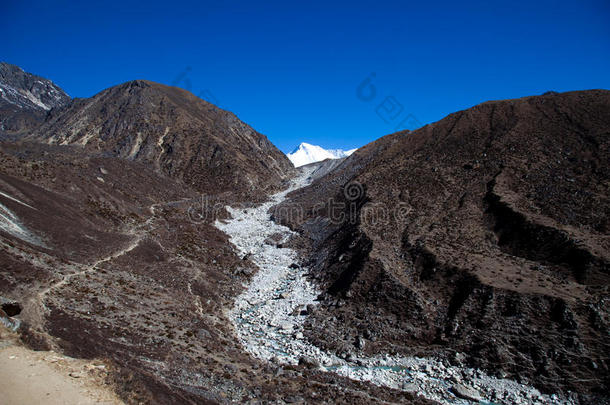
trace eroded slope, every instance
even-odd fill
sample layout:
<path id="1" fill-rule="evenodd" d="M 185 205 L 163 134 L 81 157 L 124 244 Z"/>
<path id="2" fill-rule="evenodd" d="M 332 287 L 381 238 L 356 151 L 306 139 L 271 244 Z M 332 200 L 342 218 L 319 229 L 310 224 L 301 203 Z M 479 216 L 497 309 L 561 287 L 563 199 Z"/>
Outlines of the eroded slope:
<path id="1" fill-rule="evenodd" d="M 609 199 L 610 91 L 594 90 L 484 103 L 417 130 L 389 135 L 360 149 L 328 175 L 292 195 L 292 200 L 276 211 L 276 217 L 309 237 L 301 245 L 310 248 L 314 277 L 326 290 L 320 308 L 309 322 L 309 338 L 339 354 L 356 350 L 356 343 L 363 339 L 368 354 L 390 351 L 438 356 L 532 383 L 546 390 L 560 389 L 592 394 L 608 391 L 607 357 L 609 257 L 608 217 Z M 467 358 L 455 357 L 455 351 L 468 353 Z"/>

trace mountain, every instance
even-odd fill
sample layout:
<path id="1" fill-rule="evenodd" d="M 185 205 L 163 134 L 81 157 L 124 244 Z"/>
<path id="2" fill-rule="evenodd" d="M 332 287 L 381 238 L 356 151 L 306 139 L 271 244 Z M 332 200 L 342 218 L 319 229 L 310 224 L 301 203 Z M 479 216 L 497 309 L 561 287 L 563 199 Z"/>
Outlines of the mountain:
<path id="1" fill-rule="evenodd" d="M 358 149 L 347 159 L 328 160 L 298 169 L 262 135 L 234 116 L 180 89 L 137 79 L 105 90 L 93 97 L 38 110 L 21 99 L 21 109 L 41 113 L 26 136 L 0 139 L 0 323 L 17 329 L 20 339 L 34 349 L 53 350 L 106 365 L 97 370 L 127 403 L 217 403 L 259 401 L 271 403 L 432 403 L 407 391 L 410 383 L 396 390 L 322 371 L 316 358 L 300 357 L 288 366 L 276 358 L 265 362 L 249 354 L 235 332 L 242 326 L 257 334 L 242 317 L 232 317 L 237 298 L 255 282 L 265 283 L 255 263 L 272 271 L 271 298 L 261 305 L 292 304 L 300 295 L 280 292 L 284 282 L 305 286 L 302 278 L 275 278 L 278 268 L 300 270 L 315 287 L 311 303 L 281 314 L 298 322 L 299 329 L 284 335 L 286 325 L 268 324 L 279 337 L 302 335 L 302 339 L 360 369 L 363 357 L 380 359 L 374 369 L 383 369 L 388 358 L 404 355 L 434 359 L 439 366 L 460 365 L 450 381 L 452 393 L 460 394 L 453 382 L 474 384 L 486 374 L 518 381 L 577 403 L 607 403 L 609 310 L 606 304 L 610 282 L 609 231 L 610 91 L 594 90 L 488 102 L 456 113 L 423 128 L 391 134 Z M 252 207 L 286 186 L 299 170 L 312 185 L 288 193 L 286 203 L 271 209 L 272 218 L 296 230 L 290 240 L 284 230 L 268 237 L 256 224 L 269 224 L 267 205 Z M 513 404 L 516 399 L 499 391 L 487 392 L 486 400 Z M 232 223 L 240 231 L 229 236 L 214 225 Z M 238 251 L 241 237 L 256 243 Z M 434 374 L 417 365 L 417 373 Z"/>
<path id="2" fill-rule="evenodd" d="M 352 154 L 356 149 L 349 150 L 345 151 L 340 149 L 332 149 L 328 150 L 318 146 L 306 143 L 302 143 L 290 153 L 286 154 L 295 167 L 298 167 L 328 159 L 338 159 L 346 157 Z"/>
<path id="3" fill-rule="evenodd" d="M 108 89 L 89 99 L 75 100 L 63 109 L 50 109 L 43 127 L 30 136 L 0 141 L 0 336 L 7 335 L 3 325 L 18 326 L 19 339 L 34 349 L 59 351 L 73 357 L 95 359 L 95 373 L 127 403 L 166 404 L 210 404 L 261 401 L 267 403 L 431 403 L 409 393 L 382 388 L 322 372 L 315 367 L 284 368 L 249 356 L 236 336 L 228 313 L 257 269 L 249 258 L 237 252 L 228 237 L 213 224 L 229 217 L 225 206 L 248 205 L 267 198 L 270 191 L 280 187 L 295 171 L 288 159 L 262 136 L 230 113 L 219 109 L 182 90 L 144 81 L 134 81 Z"/>
<path id="4" fill-rule="evenodd" d="M 44 119 L 48 110 L 65 106 L 70 102 L 71 98 L 60 88 L 48 79 L 23 71 L 20 67 L 0 61 L 0 135 L 17 135 L 28 132 L 40 124 Z"/>
<path id="5" fill-rule="evenodd" d="M 609 390 L 607 333 L 610 329 L 610 311 L 605 302 L 610 284 L 610 180 L 610 90 L 590 90 L 483 103 L 412 132 L 406 131 L 388 135 L 359 149 L 347 160 L 309 186 L 291 194 L 286 207 L 299 207 L 305 216 L 288 216 L 284 205 L 276 208 L 274 216 L 306 237 L 300 244 L 314 280 L 324 288 L 320 310 L 306 320 L 306 337 L 319 346 L 339 351 L 361 338 L 369 355 L 383 354 L 390 346 L 395 353 L 442 357 L 446 362 L 484 369 L 493 374 L 532 383 L 546 392 L 573 392 L 583 396 L 581 403 L 604 403 L 608 397 L 593 398 Z"/>
<path id="6" fill-rule="evenodd" d="M 68 108 L 50 114 L 45 123 L 32 134 L 28 139 L 58 145 L 72 145 L 149 165 L 159 172 L 182 181 L 200 191 L 214 194 L 230 192 L 253 195 L 261 196 L 268 190 L 279 186 L 290 174 L 293 169 L 288 159 L 266 137 L 238 119 L 235 115 L 196 97 L 188 91 L 143 80 L 136 80 L 107 89 L 90 98 L 75 100 Z"/>

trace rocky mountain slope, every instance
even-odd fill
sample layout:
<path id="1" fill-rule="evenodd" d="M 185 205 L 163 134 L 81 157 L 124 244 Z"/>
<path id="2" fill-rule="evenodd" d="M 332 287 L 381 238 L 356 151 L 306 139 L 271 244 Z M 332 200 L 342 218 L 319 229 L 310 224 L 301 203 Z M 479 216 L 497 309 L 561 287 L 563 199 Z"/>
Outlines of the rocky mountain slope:
<path id="1" fill-rule="evenodd" d="M 256 200 L 281 183 L 291 172 L 292 166 L 286 156 L 270 143 L 266 137 L 239 120 L 234 114 L 220 109 L 184 90 L 142 80 L 136 80 L 104 90 L 92 98 L 75 100 L 73 104 L 56 114 L 51 114 L 46 121 L 29 139 L 58 145 L 76 145 L 94 152 L 102 152 L 132 161 L 145 163 L 161 173 L 180 180 L 199 191 L 216 194 L 227 192 L 241 193 L 247 200 Z"/>
<path id="2" fill-rule="evenodd" d="M 255 399 L 273 402 L 329 402 L 359 404 L 398 402 L 427 404 L 409 393 L 386 389 L 328 374 L 307 366 L 289 367 L 260 361 L 247 355 L 235 337 L 227 312 L 256 270 L 252 261 L 237 254 L 224 234 L 212 225 L 213 220 L 227 216 L 222 207 L 237 204 L 230 193 L 202 201 L 199 192 L 181 182 L 159 173 L 147 164 L 91 152 L 82 147 L 13 142 L 0 144 L 0 211 L 10 222 L 0 222 L 0 303 L 6 303 L 7 326 L 18 326 L 22 341 L 34 349 L 53 350 L 78 358 L 98 359 L 110 364 L 108 382 L 126 403 L 185 404 L 244 402 Z"/>
<path id="3" fill-rule="evenodd" d="M 307 320 L 306 336 L 318 345 L 341 354 L 361 348 L 368 355 L 388 352 L 439 357 L 445 361 L 481 368 L 493 374 L 534 384 L 546 392 L 558 391 L 581 398 L 582 403 L 608 401 L 609 373 L 607 335 L 609 328 L 610 239 L 609 234 L 610 91 L 592 90 L 484 103 L 412 132 L 391 134 L 363 147 L 313 184 L 292 194 L 290 200 L 274 210 L 274 217 L 305 235 L 296 245 L 309 253 L 312 279 L 324 288 L 320 306 Z"/>
<path id="4" fill-rule="evenodd" d="M 71 101 L 43 96 L 55 89 L 30 83 L 4 100 L 14 107 L 0 116 L 8 123 L 16 109 L 40 111 L 39 120 L 18 122 L 10 140 L 0 141 L 0 324 L 19 332 L 21 340 L 35 349 L 52 349 L 76 357 L 100 360 L 109 367 L 106 382 L 128 403 L 405 403 L 431 403 L 410 392 L 422 387 L 396 380 L 382 388 L 369 382 L 370 374 L 353 358 L 374 359 L 378 374 L 394 372 L 387 360 L 414 355 L 434 359 L 408 369 L 433 385 L 440 374 L 451 380 L 451 391 L 427 397 L 459 402 L 482 393 L 456 391 L 469 366 L 471 382 L 481 378 L 473 368 L 497 377 L 507 377 L 577 403 L 608 402 L 609 258 L 608 254 L 610 91 L 595 90 L 483 103 L 415 131 L 392 134 L 363 147 L 348 157 L 304 168 L 313 184 L 289 194 L 289 200 L 271 210 L 274 219 L 296 229 L 301 236 L 286 241 L 264 213 L 277 200 L 266 200 L 272 192 L 285 189 L 296 172 L 289 160 L 261 135 L 229 113 L 176 88 L 139 80 L 106 89 L 92 98 Z M 270 317 L 295 299 L 303 276 L 316 285 L 304 308 L 281 315 L 299 327 L 294 339 L 349 368 L 341 375 L 358 376 L 359 381 L 321 370 L 316 362 L 306 358 L 260 360 L 247 354 L 235 331 L 257 310 L 269 310 Z M 257 291 L 257 263 L 282 267 L 287 285 L 280 291 L 266 282 Z M 250 235 L 239 251 L 219 228 L 234 231 L 233 238 Z M 484 398 L 510 404 L 514 397 L 493 398 L 504 393 L 490 386 Z M 286 324 L 261 326 L 284 342 Z M 285 266 L 297 256 L 288 247 L 300 250 L 303 261 Z M 261 319 L 250 322 L 252 338 L 262 338 L 254 328 Z M 264 289 L 262 304 L 255 295 Z M 268 201 L 254 210 L 249 205 Z M 527 392 L 514 398 L 531 398 Z"/>
<path id="5" fill-rule="evenodd" d="M 289 161 L 263 137 L 231 115 L 180 90 L 138 80 L 110 89 L 89 100 L 76 100 L 64 110 L 51 110 L 44 127 L 32 137 L 0 142 L 0 328 L 17 329 L 21 340 L 31 348 L 56 351 L 108 366 L 104 383 L 115 390 L 126 403 L 196 404 L 262 401 L 272 403 L 327 402 L 357 404 L 398 402 L 431 403 L 409 393 L 386 389 L 322 372 L 306 365 L 290 367 L 250 358 L 236 338 L 227 313 L 256 270 L 254 263 L 235 252 L 226 235 L 213 226 L 213 221 L 227 217 L 224 206 L 265 199 L 269 190 L 280 188 L 293 169 Z"/>
<path id="6" fill-rule="evenodd" d="M 24 72 L 20 67 L 0 61 L 0 136 L 11 136 L 22 135 L 32 130 L 42 123 L 49 110 L 66 106 L 72 99 L 61 89 L 49 80 L 33 74 Z"/>

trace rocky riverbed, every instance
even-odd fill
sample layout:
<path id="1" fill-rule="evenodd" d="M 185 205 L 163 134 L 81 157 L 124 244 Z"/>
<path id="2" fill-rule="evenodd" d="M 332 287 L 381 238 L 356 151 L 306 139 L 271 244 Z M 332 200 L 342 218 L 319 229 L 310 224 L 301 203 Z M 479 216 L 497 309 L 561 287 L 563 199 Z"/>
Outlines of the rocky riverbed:
<path id="1" fill-rule="evenodd" d="M 284 242 L 292 236 L 291 230 L 272 221 L 268 212 L 271 207 L 283 201 L 289 192 L 305 186 L 309 183 L 312 167 L 302 171 L 287 189 L 272 196 L 269 201 L 254 208 L 227 208 L 233 219 L 225 221 L 216 221 L 216 226 L 230 236 L 230 240 L 241 255 L 248 256 L 260 269 L 245 290 L 237 299 L 229 316 L 233 323 L 236 335 L 246 351 L 256 358 L 280 364 L 300 364 L 304 366 L 318 368 L 357 380 L 370 382 L 377 385 L 414 392 L 426 398 L 446 404 L 468 404 L 473 403 L 496 404 L 574 404 L 570 398 L 541 394 L 537 389 L 509 380 L 492 377 L 479 370 L 452 366 L 442 361 L 430 358 L 384 356 L 370 357 L 362 356 L 357 352 L 341 357 L 323 350 L 306 340 L 302 333 L 305 318 L 316 304 L 316 299 L 320 292 L 306 277 L 307 269 L 300 266 L 297 254 L 293 249 L 284 247 Z"/>

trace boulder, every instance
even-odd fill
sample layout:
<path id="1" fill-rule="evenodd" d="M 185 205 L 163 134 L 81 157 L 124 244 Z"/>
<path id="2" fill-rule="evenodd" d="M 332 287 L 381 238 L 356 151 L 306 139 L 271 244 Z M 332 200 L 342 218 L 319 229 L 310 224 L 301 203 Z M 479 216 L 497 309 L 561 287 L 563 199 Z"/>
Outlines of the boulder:
<path id="1" fill-rule="evenodd" d="M 480 401 L 484 399 L 481 393 L 473 388 L 460 384 L 455 384 L 451 389 L 454 394 L 459 397 L 463 399 L 474 401 Z"/>

